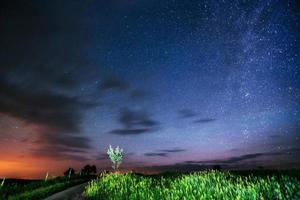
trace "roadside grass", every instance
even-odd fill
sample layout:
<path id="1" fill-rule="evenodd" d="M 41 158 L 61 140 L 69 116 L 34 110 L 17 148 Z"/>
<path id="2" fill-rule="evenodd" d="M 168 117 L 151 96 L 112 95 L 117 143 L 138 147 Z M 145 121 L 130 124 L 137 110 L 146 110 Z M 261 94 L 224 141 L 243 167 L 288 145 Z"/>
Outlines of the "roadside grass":
<path id="1" fill-rule="evenodd" d="M 205 172 L 199 172 L 187 174 L 179 173 L 171 173 L 151 176 L 141 175 L 130 173 L 123 174 L 117 173 L 102 174 L 99 178 L 90 182 L 85 190 L 85 195 L 87 199 L 94 200 L 98 199 L 111 200 L 195 200 L 222 199 L 231 200 L 229 199 L 240 200 L 244 199 L 251 200 L 257 200 L 270 199 L 274 200 L 289 199 L 300 199 L 300 181 L 298 177 L 294 177 L 278 173 L 275 175 L 265 175 L 262 173 L 257 176 L 253 173 L 241 175 L 237 172 L 203 171 Z"/>
<path id="2" fill-rule="evenodd" d="M 5 184 L 0 189 L 0 199 L 13 200 L 38 200 L 43 199 L 55 193 L 63 190 L 70 187 L 90 180 L 85 177 L 76 177 L 71 178 L 63 177 L 58 177 L 54 179 L 48 179 L 47 181 L 43 180 L 16 180 L 18 179 L 12 180 L 6 180 Z"/>

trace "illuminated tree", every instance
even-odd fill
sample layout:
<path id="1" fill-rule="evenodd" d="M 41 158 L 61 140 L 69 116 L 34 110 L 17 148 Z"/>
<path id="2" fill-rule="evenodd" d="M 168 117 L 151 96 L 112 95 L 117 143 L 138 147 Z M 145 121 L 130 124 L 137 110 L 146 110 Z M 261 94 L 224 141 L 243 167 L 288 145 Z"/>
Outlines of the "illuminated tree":
<path id="1" fill-rule="evenodd" d="M 107 153 L 109 157 L 113 164 L 112 168 L 115 170 L 118 170 L 119 167 L 122 162 L 123 156 L 123 149 L 119 148 L 119 147 L 118 145 L 115 149 L 110 146 L 112 145 L 109 145 L 109 147 L 107 151 Z"/>

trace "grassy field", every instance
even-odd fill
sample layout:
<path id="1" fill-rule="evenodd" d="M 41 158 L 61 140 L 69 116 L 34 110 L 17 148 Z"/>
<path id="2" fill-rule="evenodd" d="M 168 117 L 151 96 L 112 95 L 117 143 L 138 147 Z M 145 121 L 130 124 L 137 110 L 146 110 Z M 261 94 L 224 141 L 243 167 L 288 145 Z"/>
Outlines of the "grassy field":
<path id="1" fill-rule="evenodd" d="M 300 199 L 300 182 L 298 172 L 294 175 L 289 172 L 285 173 L 277 172 L 262 172 L 258 173 L 254 172 L 229 172 L 208 171 L 204 172 L 200 172 L 187 174 L 175 173 L 148 176 L 144 175 L 139 175 L 130 173 L 124 174 L 115 173 L 103 174 L 97 179 L 90 182 L 85 191 L 85 196 L 89 199 L 93 200 L 97 199 L 112 200 L 190 200 L 213 199 L 259 200 L 266 199 L 274 200 L 279 199 Z"/>
<path id="2" fill-rule="evenodd" d="M 27 180 L 11 179 L 5 180 L 4 185 L 0 189 L 0 199 L 3 200 L 39 200 L 49 196 L 50 195 L 63 190 L 67 188 L 87 181 L 88 179 L 85 177 L 75 177 L 71 178 L 63 177 L 57 177 L 59 178 L 51 179 L 46 181 L 42 180 Z M 0 183 L 2 181 L 0 178 Z"/>

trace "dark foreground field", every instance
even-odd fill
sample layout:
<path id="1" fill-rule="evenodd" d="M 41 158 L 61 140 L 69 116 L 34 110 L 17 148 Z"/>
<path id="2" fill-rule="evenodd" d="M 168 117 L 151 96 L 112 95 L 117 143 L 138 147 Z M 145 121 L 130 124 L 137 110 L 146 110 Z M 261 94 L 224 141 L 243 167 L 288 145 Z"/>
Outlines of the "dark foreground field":
<path id="1" fill-rule="evenodd" d="M 70 187 L 90 180 L 89 177 L 77 177 L 75 176 L 71 178 L 65 177 L 59 177 L 54 179 L 46 180 L 48 181 L 42 180 L 29 180 L 11 179 L 5 180 L 5 181 L 2 187 L 0 187 L 0 200 L 40 200 L 45 198 L 55 193 L 63 190 Z M 0 184 L 2 181 L 0 178 Z"/>
<path id="2" fill-rule="evenodd" d="M 290 199 L 295 200 L 300 199 L 300 188 L 299 171 L 261 171 L 235 171 L 229 172 L 209 171 L 186 174 L 180 173 L 167 173 L 159 175 L 153 175 L 149 176 L 129 173 L 125 174 L 115 173 L 102 174 L 99 178 L 90 182 L 85 191 L 86 198 L 93 200 L 97 199 L 116 200 L 190 200 L 213 199 L 224 199 L 228 200 L 232 199 L 241 200 L 245 199 L 250 200 L 259 200 L 268 199 L 273 200 Z"/>

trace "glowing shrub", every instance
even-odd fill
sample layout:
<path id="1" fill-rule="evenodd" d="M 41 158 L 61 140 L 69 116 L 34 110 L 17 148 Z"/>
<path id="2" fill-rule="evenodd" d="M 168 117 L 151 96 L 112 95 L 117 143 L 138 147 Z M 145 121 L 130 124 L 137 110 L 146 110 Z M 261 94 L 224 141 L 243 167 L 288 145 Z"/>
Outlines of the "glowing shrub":
<path id="1" fill-rule="evenodd" d="M 112 145 L 109 145 L 109 147 L 107 151 L 107 153 L 109 157 L 113 164 L 112 168 L 116 170 L 117 170 L 122 162 L 123 156 L 123 149 L 119 148 L 119 147 L 118 145 L 115 149 L 110 146 Z"/>

